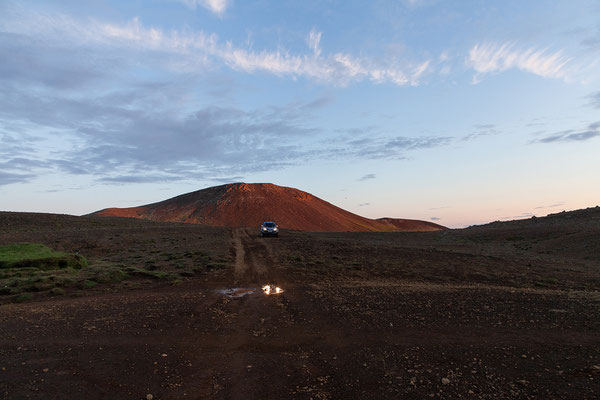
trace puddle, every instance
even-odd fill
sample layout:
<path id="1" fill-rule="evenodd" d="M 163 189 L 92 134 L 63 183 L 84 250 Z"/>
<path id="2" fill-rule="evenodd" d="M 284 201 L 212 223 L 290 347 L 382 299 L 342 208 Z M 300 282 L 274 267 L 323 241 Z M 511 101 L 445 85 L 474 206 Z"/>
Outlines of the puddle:
<path id="1" fill-rule="evenodd" d="M 245 296 L 254 294 L 259 289 L 251 288 L 247 288 L 235 287 L 232 288 L 216 290 L 217 293 L 224 295 L 230 298 L 241 298 Z M 278 295 L 283 293 L 284 291 L 283 289 L 275 285 L 267 284 L 262 287 L 262 292 L 266 295 Z"/>
<path id="2" fill-rule="evenodd" d="M 247 295 L 253 294 L 255 291 L 255 289 L 245 288 L 228 288 L 230 289 L 225 289 L 217 290 L 217 292 L 231 298 L 241 298 Z"/>

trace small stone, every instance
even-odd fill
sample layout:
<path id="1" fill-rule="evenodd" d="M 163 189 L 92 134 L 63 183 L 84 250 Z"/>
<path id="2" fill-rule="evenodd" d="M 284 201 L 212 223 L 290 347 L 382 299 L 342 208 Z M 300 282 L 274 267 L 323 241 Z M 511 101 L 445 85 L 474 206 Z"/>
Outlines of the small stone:
<path id="1" fill-rule="evenodd" d="M 49 370 L 49 368 L 44 368 L 42 371 L 45 373 L 47 373 Z"/>
<path id="2" fill-rule="evenodd" d="M 167 357 L 167 354 L 164 353 L 160 356 L 164 357 Z"/>
<path id="3" fill-rule="evenodd" d="M 147 394 L 146 396 L 146 400 L 153 400 L 153 395 L 151 394 Z"/>
<path id="4" fill-rule="evenodd" d="M 447 378 L 442 378 L 441 383 L 442 381 L 442 384 L 446 385 L 450 383 L 450 380 Z"/>
<path id="5" fill-rule="evenodd" d="M 472 390 L 468 390 L 468 394 L 473 395 L 474 395 L 474 391 Z"/>
<path id="6" fill-rule="evenodd" d="M 527 357 L 527 355 L 523 354 L 521 357 L 521 358 L 526 359 Z"/>

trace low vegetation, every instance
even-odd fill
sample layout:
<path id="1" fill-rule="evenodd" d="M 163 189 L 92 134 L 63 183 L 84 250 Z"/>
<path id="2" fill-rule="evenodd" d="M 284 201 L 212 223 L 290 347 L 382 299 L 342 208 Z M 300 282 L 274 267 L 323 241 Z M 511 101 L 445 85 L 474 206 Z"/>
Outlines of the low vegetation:
<path id="1" fill-rule="evenodd" d="M 49 270 L 66 268 L 81 269 L 87 265 L 87 260 L 80 255 L 55 251 L 44 245 L 36 243 L 21 243 L 2 246 L 0 246 L 0 269 L 17 268 L 35 268 L 39 270 Z"/>
<path id="2" fill-rule="evenodd" d="M 192 225 L 154 223 L 127 219 L 91 218 L 36 214 L 0 213 L 0 225 L 9 227 L 0 243 L 0 303 L 25 301 L 35 298 L 66 296 L 79 296 L 97 292 L 141 288 L 145 286 L 159 284 L 176 284 L 208 274 L 220 274 L 230 265 L 231 259 L 228 253 L 228 230 L 219 228 L 215 229 Z"/>

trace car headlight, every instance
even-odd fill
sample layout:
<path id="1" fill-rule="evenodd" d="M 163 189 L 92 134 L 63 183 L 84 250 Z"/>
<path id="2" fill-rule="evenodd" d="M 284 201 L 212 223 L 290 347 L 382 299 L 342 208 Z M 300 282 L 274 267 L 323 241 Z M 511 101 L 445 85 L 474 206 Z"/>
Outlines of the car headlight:
<path id="1" fill-rule="evenodd" d="M 278 231 L 278 228 L 276 227 L 272 230 L 277 231 Z"/>
<path id="2" fill-rule="evenodd" d="M 268 229 L 266 227 L 262 227 L 262 230 L 265 231 Z"/>

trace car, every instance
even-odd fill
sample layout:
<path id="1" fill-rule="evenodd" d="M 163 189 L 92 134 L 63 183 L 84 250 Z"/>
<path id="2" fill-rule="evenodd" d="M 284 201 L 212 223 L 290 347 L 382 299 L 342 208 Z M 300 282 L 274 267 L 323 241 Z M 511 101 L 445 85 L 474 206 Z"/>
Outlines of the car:
<path id="1" fill-rule="evenodd" d="M 279 227 L 278 226 L 275 222 L 271 221 L 266 221 L 261 225 L 260 230 L 261 237 L 270 236 L 278 236 L 279 231 Z"/>

